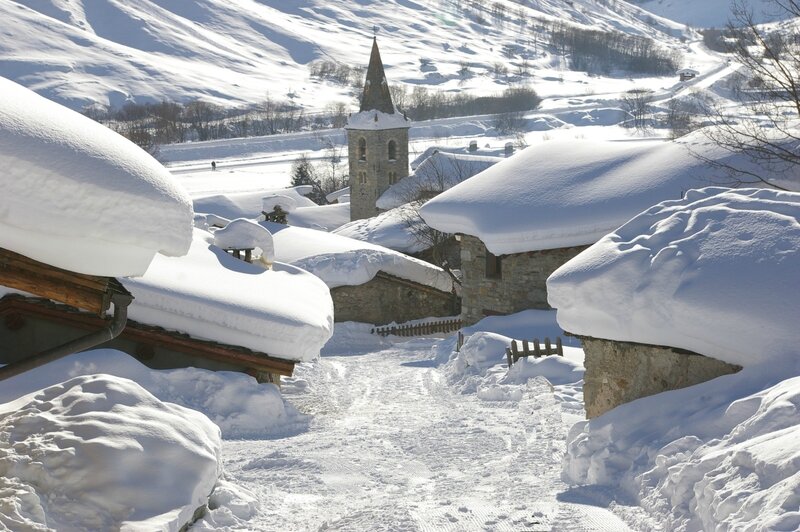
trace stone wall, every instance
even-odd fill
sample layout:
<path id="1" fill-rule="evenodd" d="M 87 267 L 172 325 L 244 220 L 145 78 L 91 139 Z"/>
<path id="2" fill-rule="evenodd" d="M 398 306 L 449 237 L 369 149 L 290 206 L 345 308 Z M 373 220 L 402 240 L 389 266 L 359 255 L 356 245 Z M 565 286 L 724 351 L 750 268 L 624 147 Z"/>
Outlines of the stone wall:
<path id="1" fill-rule="evenodd" d="M 475 237 L 467 235 L 461 235 L 461 267 L 463 274 L 462 297 L 462 318 L 467 325 L 473 324 L 489 314 L 509 314 L 528 309 L 548 309 L 546 286 L 546 279 L 560 266 L 588 247 L 581 246 L 529 252 L 501 256 L 501 275 L 497 278 L 486 278 L 486 262 L 487 250 L 482 241 Z"/>
<path id="2" fill-rule="evenodd" d="M 348 149 L 351 220 L 369 218 L 379 214 L 375 201 L 391 186 L 389 172 L 395 172 L 395 182 L 407 176 L 409 167 L 408 154 L 408 128 L 397 128 L 384 130 L 347 130 L 348 138 Z M 358 146 L 360 137 L 366 139 L 366 160 L 359 160 Z M 396 160 L 388 160 L 388 145 L 391 140 L 396 142 Z M 357 174 L 366 171 L 366 183 L 361 183 Z"/>
<path id="3" fill-rule="evenodd" d="M 334 305 L 334 317 L 336 322 L 355 321 L 380 325 L 395 322 L 402 322 L 434 316 L 452 316 L 458 313 L 459 303 L 458 298 L 452 294 L 379 272 L 370 282 L 357 286 L 341 286 L 330 290 Z"/>
<path id="4" fill-rule="evenodd" d="M 739 371 L 742 367 L 733 365 L 695 353 L 674 348 L 585 337 L 580 337 L 584 348 L 585 358 L 584 396 L 587 418 L 594 418 L 621 404 L 662 392 L 686 387 Z"/>

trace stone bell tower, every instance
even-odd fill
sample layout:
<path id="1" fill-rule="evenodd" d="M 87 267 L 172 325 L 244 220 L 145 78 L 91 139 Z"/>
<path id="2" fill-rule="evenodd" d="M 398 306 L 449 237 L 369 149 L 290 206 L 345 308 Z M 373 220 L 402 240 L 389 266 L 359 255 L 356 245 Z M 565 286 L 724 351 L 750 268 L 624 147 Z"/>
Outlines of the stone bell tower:
<path id="1" fill-rule="evenodd" d="M 351 220 L 369 218 L 379 213 L 376 203 L 377 199 L 392 185 L 408 175 L 408 132 L 411 122 L 394 107 L 385 74 L 376 39 L 374 39 L 359 112 L 351 115 L 345 128 L 348 136 L 348 143 Z"/>

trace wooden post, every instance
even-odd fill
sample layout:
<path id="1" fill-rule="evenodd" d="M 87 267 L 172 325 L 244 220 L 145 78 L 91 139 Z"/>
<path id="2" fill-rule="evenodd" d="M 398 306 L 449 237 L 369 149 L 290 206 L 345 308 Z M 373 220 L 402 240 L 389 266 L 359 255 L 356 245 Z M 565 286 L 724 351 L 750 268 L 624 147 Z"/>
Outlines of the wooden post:
<path id="1" fill-rule="evenodd" d="M 253 262 L 252 261 L 252 249 L 246 249 L 245 252 L 245 258 L 244 260 L 249 263 Z"/>
<path id="2" fill-rule="evenodd" d="M 545 337 L 545 355 L 548 356 L 555 353 L 554 352 L 551 346 L 551 342 L 549 338 L 550 337 Z"/>
<path id="3" fill-rule="evenodd" d="M 556 339 L 556 347 L 557 355 L 564 357 L 563 350 L 562 340 L 560 336 L 559 335 Z"/>
<path id="4" fill-rule="evenodd" d="M 507 362 L 509 369 L 512 365 L 512 354 L 511 349 L 507 348 L 506 347 L 506 352 Z"/>
<path id="5" fill-rule="evenodd" d="M 541 357 L 541 352 L 539 340 L 540 339 L 536 338 L 534 340 L 534 354 L 535 358 L 537 358 Z"/>
<path id="6" fill-rule="evenodd" d="M 519 353 L 516 341 L 512 339 L 511 348 L 513 356 L 513 362 L 516 362 L 520 357 L 519 358 Z"/>
<path id="7" fill-rule="evenodd" d="M 523 356 L 526 357 L 530 356 L 531 352 L 530 350 L 529 341 L 527 340 L 523 340 L 522 344 L 523 352 Z"/>

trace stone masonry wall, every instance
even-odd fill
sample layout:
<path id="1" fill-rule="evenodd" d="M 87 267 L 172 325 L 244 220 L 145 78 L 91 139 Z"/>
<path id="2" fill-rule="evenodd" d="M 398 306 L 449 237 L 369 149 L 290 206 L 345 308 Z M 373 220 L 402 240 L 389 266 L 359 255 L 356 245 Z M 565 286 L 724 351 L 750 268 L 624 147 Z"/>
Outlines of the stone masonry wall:
<path id="1" fill-rule="evenodd" d="M 353 321 L 383 325 L 394 321 L 401 322 L 433 316 L 452 316 L 458 313 L 458 300 L 454 295 L 379 272 L 377 276 L 367 283 L 357 286 L 344 286 L 331 289 L 331 294 L 334 304 L 334 318 L 336 322 Z"/>
<path id="2" fill-rule="evenodd" d="M 585 337 L 580 337 L 584 347 L 585 359 L 584 396 L 587 418 L 594 418 L 621 404 L 662 392 L 686 387 L 739 371 L 741 367 L 733 365 L 705 356 L 674 348 Z"/>
<path id="3" fill-rule="evenodd" d="M 546 286 L 546 279 L 560 266 L 588 247 L 581 246 L 529 252 L 502 256 L 501 261 L 502 274 L 500 278 L 486 278 L 486 248 L 482 241 L 475 237 L 467 235 L 461 235 L 461 266 L 463 274 L 462 297 L 462 318 L 467 325 L 475 323 L 487 315 L 494 314 L 508 314 L 534 308 L 541 309 L 548 309 Z"/>
<path id="4" fill-rule="evenodd" d="M 408 156 L 408 128 L 403 128 L 382 130 L 348 130 L 348 152 L 350 187 L 351 203 L 351 221 L 375 216 L 380 212 L 376 207 L 376 202 L 379 196 L 388 189 L 391 184 L 389 178 L 389 171 L 395 172 L 397 181 L 408 176 L 409 161 Z M 358 147 L 359 141 L 362 137 L 366 139 L 366 161 L 359 160 Z M 396 159 L 392 161 L 388 157 L 388 145 L 390 140 L 394 140 L 396 144 Z M 365 171 L 367 175 L 367 182 L 363 184 L 359 182 L 358 175 L 359 171 Z"/>

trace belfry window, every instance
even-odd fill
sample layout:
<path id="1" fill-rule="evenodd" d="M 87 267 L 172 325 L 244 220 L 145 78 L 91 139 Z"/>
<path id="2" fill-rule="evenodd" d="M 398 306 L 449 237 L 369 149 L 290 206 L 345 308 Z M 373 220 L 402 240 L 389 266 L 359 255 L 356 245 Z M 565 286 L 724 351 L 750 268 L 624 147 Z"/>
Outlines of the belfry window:
<path id="1" fill-rule="evenodd" d="M 390 140 L 388 144 L 388 160 L 391 161 L 395 161 L 397 158 L 397 145 L 395 141 L 394 140 Z"/>
<path id="2" fill-rule="evenodd" d="M 366 161 L 366 139 L 362 137 L 362 138 L 359 139 L 358 144 L 358 159 L 361 161 Z"/>

